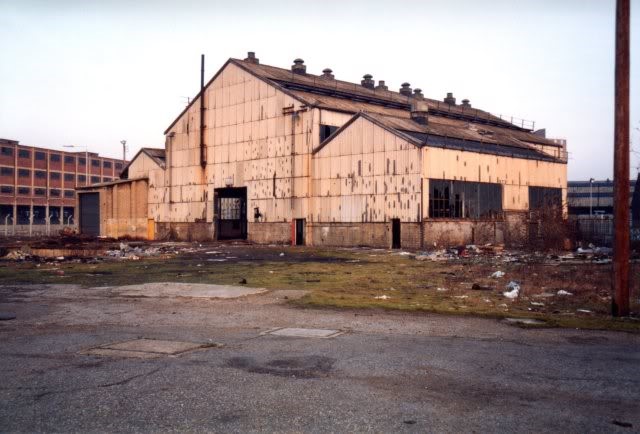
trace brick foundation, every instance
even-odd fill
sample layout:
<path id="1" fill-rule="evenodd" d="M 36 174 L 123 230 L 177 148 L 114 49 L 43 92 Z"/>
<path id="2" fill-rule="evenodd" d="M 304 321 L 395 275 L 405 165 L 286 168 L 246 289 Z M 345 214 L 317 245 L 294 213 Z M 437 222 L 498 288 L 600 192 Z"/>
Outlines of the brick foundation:
<path id="1" fill-rule="evenodd" d="M 292 222 L 248 222 L 248 240 L 258 244 L 291 244 L 292 238 Z"/>

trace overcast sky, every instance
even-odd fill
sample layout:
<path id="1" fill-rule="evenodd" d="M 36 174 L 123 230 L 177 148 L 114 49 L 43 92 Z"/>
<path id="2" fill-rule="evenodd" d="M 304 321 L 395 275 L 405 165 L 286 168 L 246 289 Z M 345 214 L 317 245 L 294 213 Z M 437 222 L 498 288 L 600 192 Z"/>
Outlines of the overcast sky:
<path id="1" fill-rule="evenodd" d="M 422 89 L 425 96 L 441 99 L 447 91 L 487 111 L 535 121 L 536 128 L 546 128 L 548 136 L 567 138 L 570 153 L 569 179 L 612 178 L 615 0 L 451 1 L 302 0 L 288 1 L 194 1 L 0 0 L 0 137 L 15 139 L 25 144 L 61 149 L 62 145 L 88 145 L 90 150 L 119 158 L 122 138 L 130 144 L 129 157 L 143 146 L 164 147 L 164 130 L 198 91 L 200 53 L 206 54 L 206 77 L 212 76 L 228 57 L 244 58 L 247 51 L 255 51 L 261 62 L 288 68 L 296 57 L 304 58 L 308 72 L 318 73 L 330 66 L 337 78 L 358 83 L 365 72 L 397 89 L 405 80 Z M 640 152 L 640 30 L 640 0 L 632 0 L 632 32 L 631 117 L 633 146 Z M 633 156 L 633 174 L 640 158 Z"/>

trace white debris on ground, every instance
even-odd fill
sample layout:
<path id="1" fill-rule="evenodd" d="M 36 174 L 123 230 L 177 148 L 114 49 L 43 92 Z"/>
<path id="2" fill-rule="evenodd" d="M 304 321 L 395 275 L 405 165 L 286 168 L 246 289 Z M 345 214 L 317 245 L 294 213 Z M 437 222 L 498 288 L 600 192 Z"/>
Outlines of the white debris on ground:
<path id="1" fill-rule="evenodd" d="M 545 304 L 541 302 L 530 302 L 531 305 L 536 306 L 542 307 L 540 306 L 545 306 Z"/>
<path id="2" fill-rule="evenodd" d="M 392 297 L 390 297 L 386 295 L 382 295 L 378 296 L 373 297 L 376 299 L 383 300 L 387 300 L 391 298 Z"/>
<path id="3" fill-rule="evenodd" d="M 436 290 L 439 292 L 449 291 L 448 290 L 447 288 L 439 287 Z"/>
<path id="4" fill-rule="evenodd" d="M 520 290 L 520 286 L 517 282 L 511 281 L 510 283 L 505 286 L 508 291 L 503 292 L 504 296 L 510 299 L 514 299 L 518 297 L 519 295 Z"/>
<path id="5" fill-rule="evenodd" d="M 558 292 L 557 290 L 557 295 L 560 296 L 571 296 L 574 294 L 565 290 L 559 290 Z"/>
<path id="6" fill-rule="evenodd" d="M 583 309 L 577 309 L 576 312 L 581 313 L 585 313 L 589 314 L 593 312 L 591 310 Z"/>
<path id="7" fill-rule="evenodd" d="M 502 271 L 498 270 L 491 274 L 490 278 L 501 278 L 505 276 L 505 273 Z"/>

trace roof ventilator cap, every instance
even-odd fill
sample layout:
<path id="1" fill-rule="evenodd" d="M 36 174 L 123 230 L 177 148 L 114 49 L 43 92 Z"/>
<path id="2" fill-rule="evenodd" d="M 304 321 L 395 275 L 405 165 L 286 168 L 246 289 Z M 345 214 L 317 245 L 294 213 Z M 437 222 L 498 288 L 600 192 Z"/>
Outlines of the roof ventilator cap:
<path id="1" fill-rule="evenodd" d="M 370 74 L 366 74 L 363 76 L 363 80 L 361 80 L 361 85 L 366 88 L 370 89 L 374 89 L 375 83 L 373 79 L 372 81 L 372 75 Z"/>
<path id="2" fill-rule="evenodd" d="M 255 57 L 255 52 L 248 52 L 247 54 L 247 58 L 246 58 L 243 60 L 249 63 L 259 64 L 259 59 Z"/>
<path id="3" fill-rule="evenodd" d="M 462 102 L 462 107 L 466 108 L 470 108 L 472 107 L 469 99 L 463 99 Z"/>
<path id="4" fill-rule="evenodd" d="M 291 70 L 293 73 L 302 74 L 306 74 L 306 65 L 304 65 L 304 60 L 299 58 L 298 58 L 293 61 L 295 63 L 291 66 Z"/>
<path id="5" fill-rule="evenodd" d="M 456 101 L 456 99 L 457 98 L 453 97 L 453 93 L 449 92 L 446 97 L 443 101 L 448 104 L 451 105 L 455 105 Z"/>
<path id="6" fill-rule="evenodd" d="M 402 83 L 399 93 L 406 96 L 411 96 L 412 94 L 412 90 L 409 83 L 405 82 L 406 83 Z"/>
<path id="7" fill-rule="evenodd" d="M 330 68 L 326 68 L 322 71 L 323 73 L 324 74 L 320 77 L 324 79 L 328 79 L 332 80 L 335 79 L 334 75 L 331 73 L 333 72 Z"/>
<path id="8" fill-rule="evenodd" d="M 417 123 L 423 125 L 428 125 L 428 106 L 426 102 L 422 101 L 414 101 L 411 105 L 411 110 L 410 115 L 412 120 Z"/>
<path id="9" fill-rule="evenodd" d="M 422 93 L 421 89 L 417 88 L 412 92 L 414 92 L 413 97 L 420 100 L 424 99 L 424 95 Z"/>
<path id="10" fill-rule="evenodd" d="M 377 90 L 388 90 L 388 88 L 385 84 L 385 82 L 384 80 L 380 80 L 379 79 L 378 84 L 375 88 Z"/>

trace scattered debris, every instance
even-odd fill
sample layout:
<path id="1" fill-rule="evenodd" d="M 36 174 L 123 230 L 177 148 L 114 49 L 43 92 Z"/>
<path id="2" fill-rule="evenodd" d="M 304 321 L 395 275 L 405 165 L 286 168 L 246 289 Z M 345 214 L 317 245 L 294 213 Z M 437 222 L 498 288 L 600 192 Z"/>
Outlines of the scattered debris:
<path id="1" fill-rule="evenodd" d="M 558 292 L 557 290 L 557 295 L 560 296 L 571 296 L 574 294 L 565 290 L 559 290 Z"/>
<path id="2" fill-rule="evenodd" d="M 530 318 L 506 318 L 503 320 L 505 323 L 512 324 L 533 325 L 542 325 L 546 324 L 544 321 L 536 319 Z"/>
<path id="3" fill-rule="evenodd" d="M 517 282 L 511 281 L 510 283 L 505 286 L 508 291 L 503 292 L 504 296 L 510 299 L 514 299 L 518 297 L 520 290 L 520 286 Z"/>
<path id="4" fill-rule="evenodd" d="M 576 312 L 581 313 L 591 314 L 592 312 L 591 310 L 585 309 L 577 309 Z"/>
<path id="5" fill-rule="evenodd" d="M 473 290 L 490 291 L 494 289 L 493 287 L 477 284 L 479 283 L 473 283 L 471 289 Z"/>
<path id="6" fill-rule="evenodd" d="M 373 297 L 376 299 L 385 300 L 390 299 L 390 297 L 386 295 L 382 295 L 378 296 Z"/>
<path id="7" fill-rule="evenodd" d="M 490 278 L 501 278 L 505 276 L 505 273 L 502 271 L 498 270 L 491 274 Z"/>
<path id="8" fill-rule="evenodd" d="M 541 302 L 530 302 L 531 305 L 540 307 L 545 306 L 545 304 Z"/>
<path id="9" fill-rule="evenodd" d="M 440 292 L 448 291 L 448 289 L 446 288 L 439 287 L 436 289 L 439 293 Z"/>

